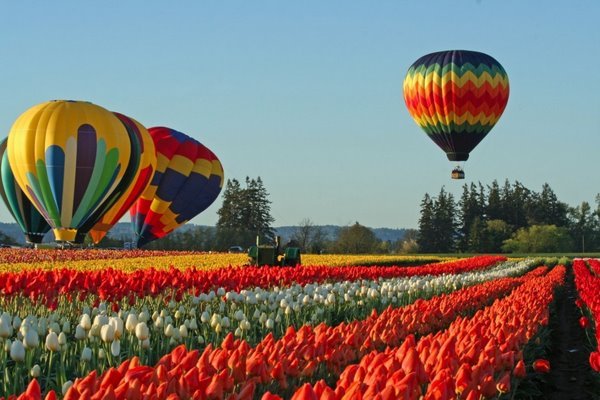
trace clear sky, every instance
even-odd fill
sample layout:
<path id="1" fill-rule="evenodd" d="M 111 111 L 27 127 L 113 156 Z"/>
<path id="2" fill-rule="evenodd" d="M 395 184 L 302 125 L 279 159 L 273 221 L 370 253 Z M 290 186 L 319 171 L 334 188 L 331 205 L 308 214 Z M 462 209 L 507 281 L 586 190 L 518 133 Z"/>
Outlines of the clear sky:
<path id="1" fill-rule="evenodd" d="M 5 137 L 17 116 L 33 105 L 52 99 L 83 99 L 136 118 L 146 126 L 168 126 L 188 134 L 212 149 L 222 161 L 227 179 L 261 176 L 270 195 L 275 226 L 296 224 L 307 217 L 317 224 L 348 224 L 357 221 L 370 227 L 417 227 L 420 201 L 425 193 L 437 194 L 442 186 L 459 197 L 463 183 L 517 180 L 538 192 L 547 181 L 561 200 L 573 205 L 593 200 L 600 187 L 600 2 L 596 0 L 534 1 L 511 0 L 369 1 L 246 1 L 2 1 L 0 6 L 0 137 Z M 503 65 L 510 78 L 510 99 L 501 120 L 465 163 L 466 181 L 452 181 L 449 176 L 453 165 L 411 119 L 402 100 L 402 83 L 408 67 L 419 57 L 431 51 L 465 49 L 489 53 Z M 212 225 L 216 222 L 221 198 L 191 222 Z M 13 221 L 5 207 L 0 206 L 0 221 Z"/>

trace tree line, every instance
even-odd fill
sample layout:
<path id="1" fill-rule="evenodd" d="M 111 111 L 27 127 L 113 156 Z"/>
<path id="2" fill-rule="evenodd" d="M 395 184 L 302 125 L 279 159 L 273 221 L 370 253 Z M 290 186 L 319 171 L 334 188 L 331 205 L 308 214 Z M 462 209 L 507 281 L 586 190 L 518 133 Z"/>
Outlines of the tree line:
<path id="1" fill-rule="evenodd" d="M 438 195 L 433 197 L 426 193 L 420 205 L 420 214 L 417 239 L 418 252 L 426 253 L 473 252 L 479 253 L 502 252 L 585 252 L 600 251 L 600 195 L 596 197 L 595 210 L 587 201 L 572 207 L 559 200 L 551 187 L 547 183 L 542 186 L 541 192 L 535 192 L 516 180 L 513 184 L 507 180 L 502 187 L 496 180 L 490 185 L 476 184 L 464 185 L 461 197 L 457 200 L 442 187 Z"/>

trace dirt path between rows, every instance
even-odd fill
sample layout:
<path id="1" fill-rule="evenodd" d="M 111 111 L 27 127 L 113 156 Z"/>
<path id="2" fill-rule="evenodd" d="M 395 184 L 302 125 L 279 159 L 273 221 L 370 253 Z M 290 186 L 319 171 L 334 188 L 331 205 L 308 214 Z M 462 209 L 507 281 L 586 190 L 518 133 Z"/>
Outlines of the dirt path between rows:
<path id="1" fill-rule="evenodd" d="M 584 331 L 579 325 L 580 312 L 575 304 L 577 296 L 572 269 L 567 267 L 566 285 L 556 293 L 556 307 L 550 318 L 549 325 L 551 332 L 551 349 L 548 356 L 551 366 L 551 371 L 546 378 L 546 383 L 543 389 L 543 399 L 580 400 L 600 399 L 600 393 L 593 393 L 594 389 L 591 370 L 588 361 L 589 351 L 586 347 L 587 339 Z"/>

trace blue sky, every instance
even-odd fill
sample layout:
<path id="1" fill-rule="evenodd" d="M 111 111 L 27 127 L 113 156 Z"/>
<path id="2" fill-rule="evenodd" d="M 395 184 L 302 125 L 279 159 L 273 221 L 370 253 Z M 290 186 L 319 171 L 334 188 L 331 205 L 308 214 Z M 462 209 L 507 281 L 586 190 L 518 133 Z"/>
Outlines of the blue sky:
<path id="1" fill-rule="evenodd" d="M 425 193 L 437 194 L 442 186 L 459 197 L 463 183 L 516 180 L 537 191 L 546 181 L 570 206 L 592 200 L 600 190 L 600 74 L 596 69 L 600 62 L 599 1 L 377 1 L 132 1 L 73 2 L 17 1 L 0 3 L 0 129 L 4 138 L 17 116 L 31 106 L 52 99 L 83 99 L 134 117 L 148 127 L 166 125 L 188 134 L 212 149 L 222 161 L 227 179 L 261 176 L 270 195 L 275 225 L 293 225 L 308 217 L 316 224 L 349 224 L 355 221 L 371 227 L 417 227 L 420 201 Z M 510 78 L 511 96 L 501 120 L 465 163 L 466 181 L 453 181 L 448 177 L 453 166 L 410 118 L 402 99 L 402 82 L 408 66 L 425 53 L 450 49 L 467 49 L 489 53 L 503 65 Z M 215 224 L 221 198 L 192 222 L 200 224 Z M 5 207 L 0 207 L 0 221 L 12 221 Z"/>

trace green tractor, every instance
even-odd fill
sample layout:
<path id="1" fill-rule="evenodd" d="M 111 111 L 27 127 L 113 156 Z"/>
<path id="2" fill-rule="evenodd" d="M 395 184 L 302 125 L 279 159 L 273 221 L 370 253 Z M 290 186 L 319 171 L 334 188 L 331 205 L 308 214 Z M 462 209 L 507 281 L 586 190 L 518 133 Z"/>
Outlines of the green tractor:
<path id="1" fill-rule="evenodd" d="M 281 249 L 280 244 L 280 238 L 278 235 L 275 239 L 275 245 L 265 245 L 259 243 L 259 237 L 257 237 L 257 245 L 249 247 L 248 256 L 250 265 L 257 266 L 262 266 L 266 265 L 271 266 L 293 266 L 301 264 L 301 255 L 300 248 L 296 247 L 288 247 L 284 249 Z"/>

